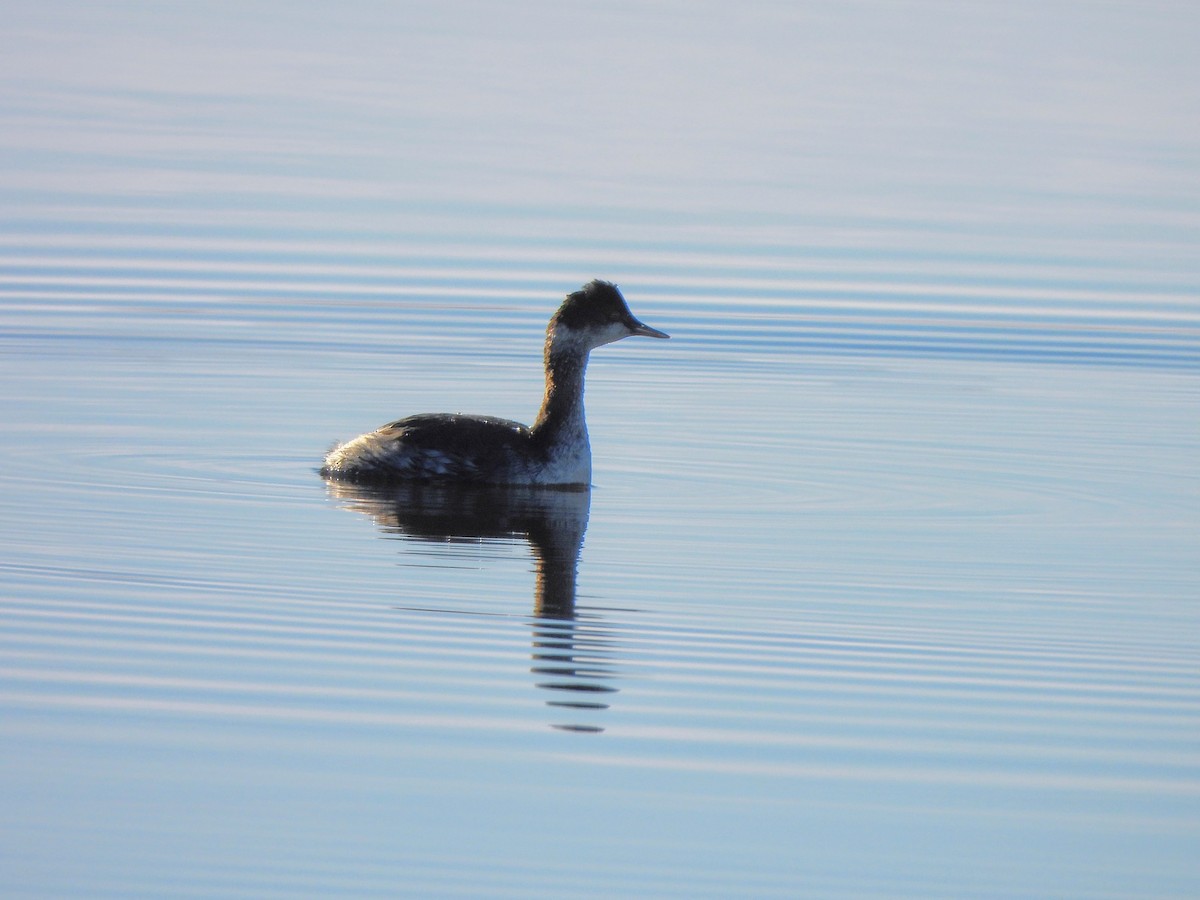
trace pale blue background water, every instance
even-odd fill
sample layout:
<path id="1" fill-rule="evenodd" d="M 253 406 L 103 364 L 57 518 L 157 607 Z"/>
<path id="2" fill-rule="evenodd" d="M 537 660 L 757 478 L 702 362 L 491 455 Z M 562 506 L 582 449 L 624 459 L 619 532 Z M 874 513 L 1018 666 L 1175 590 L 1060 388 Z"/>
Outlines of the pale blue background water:
<path id="1" fill-rule="evenodd" d="M 846 4 L 276 4 L 7 4 L 0 42 L 0 622 L 0 885 L 6 896 L 903 896 L 1190 897 L 1200 891 L 1200 176 L 1200 17 L 1190 3 Z M 571 618 L 543 618 L 532 541 L 467 523 L 423 539 L 385 503 L 329 490 L 314 473 L 328 444 L 412 411 L 463 409 L 531 420 L 539 395 L 541 330 L 560 296 L 595 275 L 619 281 L 637 315 L 674 336 L 598 350 L 588 380 L 596 482 L 586 510 L 556 510 L 553 522 L 586 522 Z"/>

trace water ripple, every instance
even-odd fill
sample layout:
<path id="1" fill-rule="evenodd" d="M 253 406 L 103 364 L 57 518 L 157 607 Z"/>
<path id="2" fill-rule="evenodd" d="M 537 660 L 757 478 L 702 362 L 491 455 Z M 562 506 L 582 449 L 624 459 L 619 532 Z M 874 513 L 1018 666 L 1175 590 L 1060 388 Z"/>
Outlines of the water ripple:
<path id="1" fill-rule="evenodd" d="M 626 285 L 642 308 L 662 305 L 667 316 L 683 316 L 683 337 L 716 360 L 801 353 L 885 357 L 901 356 L 1097 363 L 1195 368 L 1200 362 L 1200 320 L 1194 284 L 1131 271 L 1123 280 L 1083 279 L 1072 261 L 1036 260 L 985 274 L 950 255 L 913 272 L 914 257 L 872 260 L 864 273 L 862 254 L 839 255 L 826 248 L 801 248 L 791 258 L 751 247 L 745 252 L 761 266 L 735 274 L 730 262 L 687 251 L 632 254 Z M 56 308 L 63 317 L 53 331 L 63 333 L 109 320 L 131 335 L 147 330 L 166 337 L 161 325 L 185 326 L 195 340 L 219 332 L 229 339 L 231 325 L 259 342 L 267 326 L 279 340 L 321 321 L 341 331 L 346 325 L 468 334 L 481 330 L 493 337 L 518 332 L 544 317 L 545 294 L 560 294 L 582 277 L 568 266 L 548 267 L 544 249 L 532 244 L 502 266 L 465 252 L 436 266 L 400 241 L 362 248 L 357 240 L 329 238 L 305 253 L 275 241 L 240 242 L 213 240 L 202 253 L 181 238 L 155 241 L 133 229 L 127 234 L 0 235 L 0 292 L 8 309 L 0 334 L 22 335 L 21 309 L 28 309 L 46 327 Z"/>

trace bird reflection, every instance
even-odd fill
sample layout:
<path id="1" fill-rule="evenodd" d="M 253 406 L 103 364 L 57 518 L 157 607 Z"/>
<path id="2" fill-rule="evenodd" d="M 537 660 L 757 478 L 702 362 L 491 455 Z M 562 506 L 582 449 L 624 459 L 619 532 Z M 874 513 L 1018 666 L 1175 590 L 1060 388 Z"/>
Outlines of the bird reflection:
<path id="1" fill-rule="evenodd" d="M 594 613 L 577 613 L 575 601 L 578 562 L 590 508 L 590 490 L 507 487 L 480 487 L 410 484 L 382 487 L 330 481 L 327 490 L 345 507 L 370 516 L 382 531 L 410 540 L 438 542 L 495 538 L 525 539 L 529 544 L 535 561 L 535 585 L 532 626 L 532 670 L 538 688 L 554 693 L 545 703 L 569 719 L 550 724 L 555 729 L 580 732 L 601 732 L 604 728 L 586 721 L 588 716 L 608 708 L 607 697 L 618 690 L 611 685 L 615 644 L 610 629 Z"/>

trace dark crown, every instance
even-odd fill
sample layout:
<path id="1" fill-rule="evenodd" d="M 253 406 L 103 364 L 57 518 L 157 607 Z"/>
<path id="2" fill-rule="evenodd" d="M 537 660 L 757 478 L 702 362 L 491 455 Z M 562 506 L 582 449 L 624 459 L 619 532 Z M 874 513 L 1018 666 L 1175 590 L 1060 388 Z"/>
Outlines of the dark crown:
<path id="1" fill-rule="evenodd" d="M 555 320 L 573 329 L 581 329 L 596 325 L 602 325 L 619 321 L 628 321 L 632 316 L 627 304 L 616 285 L 599 279 L 595 279 L 567 296 L 555 315 Z"/>

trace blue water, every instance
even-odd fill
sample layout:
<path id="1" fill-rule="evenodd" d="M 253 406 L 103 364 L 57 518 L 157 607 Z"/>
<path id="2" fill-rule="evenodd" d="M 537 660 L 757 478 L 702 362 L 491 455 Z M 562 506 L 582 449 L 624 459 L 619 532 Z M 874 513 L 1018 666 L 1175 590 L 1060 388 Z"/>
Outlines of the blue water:
<path id="1" fill-rule="evenodd" d="M 0 886 L 6 896 L 1192 897 L 1200 891 L 1200 199 L 1200 20 L 1189 5 L 865 3 L 603 7 L 222 5 L 175 7 L 10 4 L 0 45 L 0 416 Z M 315 471 L 329 445 L 407 413 L 457 409 L 531 421 L 540 395 L 542 330 L 562 295 L 597 275 L 619 282 L 637 316 L 673 340 L 622 342 L 594 353 L 587 384 L 595 485 L 587 494 L 382 493 L 324 484 Z"/>

